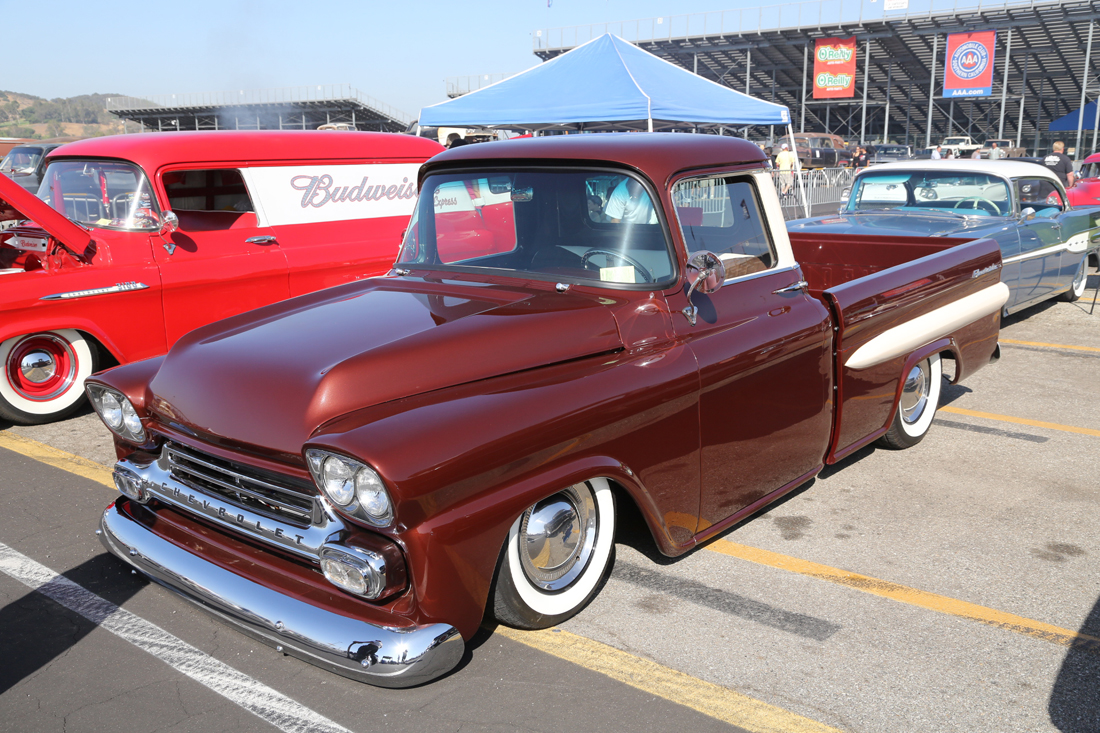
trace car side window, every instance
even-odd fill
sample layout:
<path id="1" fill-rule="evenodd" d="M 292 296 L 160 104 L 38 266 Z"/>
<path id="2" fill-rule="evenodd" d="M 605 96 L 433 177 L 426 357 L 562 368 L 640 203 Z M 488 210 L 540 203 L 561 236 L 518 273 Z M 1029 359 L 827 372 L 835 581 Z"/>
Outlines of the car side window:
<path id="1" fill-rule="evenodd" d="M 1050 180 L 1039 178 L 1021 179 L 1017 182 L 1020 209 L 1033 208 L 1036 217 L 1047 218 L 1053 217 L 1065 210 L 1066 206 L 1062 195 L 1057 186 Z"/>
<path id="2" fill-rule="evenodd" d="M 688 252 L 707 250 L 718 255 L 725 265 L 727 278 L 736 277 L 766 270 L 776 265 L 778 258 L 768 230 L 765 225 L 757 192 L 751 179 L 714 177 L 682 180 L 674 186 L 673 197 L 680 226 Z"/>

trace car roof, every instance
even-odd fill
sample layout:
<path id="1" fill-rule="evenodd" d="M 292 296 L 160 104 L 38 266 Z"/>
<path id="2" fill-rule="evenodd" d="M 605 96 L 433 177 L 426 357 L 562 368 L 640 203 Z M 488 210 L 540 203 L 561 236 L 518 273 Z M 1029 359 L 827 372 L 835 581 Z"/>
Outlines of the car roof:
<path id="1" fill-rule="evenodd" d="M 201 162 L 205 163 L 315 160 L 412 158 L 423 160 L 441 151 L 443 147 L 430 139 L 390 133 L 322 131 L 218 131 L 138 133 L 100 137 L 69 143 L 49 156 L 51 160 L 72 157 L 102 157 L 129 160 L 151 173 L 163 166 L 176 163 Z"/>
<path id="2" fill-rule="evenodd" d="M 737 165 L 762 165 L 767 159 L 762 150 L 751 142 L 724 136 L 662 132 L 658 133 L 600 133 L 552 136 L 481 143 L 453 148 L 435 157 L 424 166 L 425 173 L 442 166 L 471 161 L 497 160 L 523 163 L 568 160 L 597 164 L 610 162 L 642 170 L 661 186 L 669 176 L 684 169 Z"/>
<path id="3" fill-rule="evenodd" d="M 1058 181 L 1057 176 L 1044 166 L 1036 163 L 1015 161 L 1008 159 L 995 161 L 965 159 L 952 161 L 936 160 L 926 160 L 881 164 L 860 172 L 860 176 L 869 171 L 877 173 L 890 171 L 933 170 L 941 172 L 984 173 L 1011 178 L 1026 177 L 1037 177 Z"/>

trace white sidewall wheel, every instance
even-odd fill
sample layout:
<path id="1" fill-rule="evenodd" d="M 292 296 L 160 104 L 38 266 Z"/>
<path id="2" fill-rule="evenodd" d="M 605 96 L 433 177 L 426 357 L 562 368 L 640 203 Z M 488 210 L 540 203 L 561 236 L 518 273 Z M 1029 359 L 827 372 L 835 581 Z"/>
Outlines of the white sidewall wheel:
<path id="1" fill-rule="evenodd" d="M 1079 300 L 1083 296 L 1086 289 L 1088 277 L 1088 255 L 1085 255 L 1082 260 L 1078 268 L 1075 272 L 1074 279 L 1069 290 L 1063 296 L 1063 301 L 1072 302 Z"/>
<path id="2" fill-rule="evenodd" d="M 85 400 L 84 381 L 96 369 L 93 347 L 81 333 L 73 329 L 59 329 L 17 336 L 0 343 L 0 367 L 3 371 L 0 375 L 0 416 L 20 424 L 39 424 L 62 418 L 75 411 Z M 30 338 L 44 338 L 52 340 L 68 351 L 72 358 L 71 380 L 67 387 L 57 396 L 46 399 L 31 399 L 21 393 L 12 382 L 9 371 L 12 366 L 9 362 L 14 357 L 13 350 L 17 349 Z"/>
<path id="3" fill-rule="evenodd" d="M 503 623 L 520 628 L 534 629 L 552 626 L 571 617 L 581 610 L 597 593 L 610 567 L 614 548 L 615 518 L 615 502 L 610 484 L 606 479 L 596 478 L 575 486 L 577 490 L 591 492 L 597 517 L 597 528 L 591 550 L 582 570 L 566 587 L 550 592 L 538 587 L 528 576 L 520 556 L 520 544 L 525 513 L 516 519 L 509 530 L 495 584 L 495 594 L 492 600 L 495 616 Z"/>
<path id="4" fill-rule="evenodd" d="M 939 354 L 932 354 L 916 364 L 902 378 L 903 382 L 902 397 L 896 406 L 895 416 L 890 428 L 877 442 L 888 448 L 901 449 L 912 447 L 922 440 L 930 428 L 938 408 L 942 385 L 942 363 Z M 912 371 L 918 367 L 922 370 L 927 379 L 924 404 L 919 413 L 913 416 L 911 420 L 905 418 L 903 405 L 906 398 L 904 381 L 909 378 Z"/>

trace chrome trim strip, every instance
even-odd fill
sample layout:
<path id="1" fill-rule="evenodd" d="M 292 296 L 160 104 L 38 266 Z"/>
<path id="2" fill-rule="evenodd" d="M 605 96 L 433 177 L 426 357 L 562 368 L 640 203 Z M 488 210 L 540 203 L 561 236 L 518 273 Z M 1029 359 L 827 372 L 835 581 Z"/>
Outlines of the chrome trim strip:
<path id="1" fill-rule="evenodd" d="M 459 663 L 465 651 L 464 642 L 455 627 L 441 622 L 406 630 L 376 625 L 323 610 L 221 568 L 161 538 L 126 515 L 113 504 L 102 514 L 100 539 L 105 547 L 114 555 L 156 581 L 253 638 L 329 671 L 379 687 L 402 688 L 425 683 L 447 673 Z"/>
<path id="2" fill-rule="evenodd" d="M 204 492 L 181 482 L 171 476 L 167 459 L 164 453 L 157 461 L 143 467 L 124 459 L 116 462 L 116 469 L 128 470 L 141 480 L 140 486 L 155 499 L 201 517 L 218 525 L 296 554 L 318 564 L 320 548 L 332 534 L 344 530 L 345 526 L 320 498 L 316 504 L 319 508 L 319 521 L 307 527 L 295 525 L 249 510 L 215 495 Z"/>
<path id="3" fill-rule="evenodd" d="M 1067 243 L 1060 243 L 1046 248 L 1016 255 L 1003 259 L 1002 263 L 1006 265 L 1059 253 L 1063 251 L 1068 251 L 1070 248 Z"/>
<path id="4" fill-rule="evenodd" d="M 126 282 L 124 283 L 117 283 L 113 286 L 60 293 L 39 297 L 44 301 L 68 300 L 95 296 L 99 295 L 144 290 L 150 287 L 142 282 Z"/>

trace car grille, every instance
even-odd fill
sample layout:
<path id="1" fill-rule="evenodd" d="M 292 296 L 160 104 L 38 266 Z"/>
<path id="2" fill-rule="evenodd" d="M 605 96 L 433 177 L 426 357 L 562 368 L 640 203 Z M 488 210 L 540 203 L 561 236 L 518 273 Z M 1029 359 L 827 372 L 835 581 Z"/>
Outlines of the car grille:
<path id="1" fill-rule="evenodd" d="M 178 481 L 199 491 L 214 495 L 241 507 L 274 519 L 303 527 L 320 522 L 321 509 L 315 489 L 312 484 L 284 476 L 271 475 L 252 467 L 224 460 L 193 448 L 170 442 L 164 447 L 172 477 Z"/>

